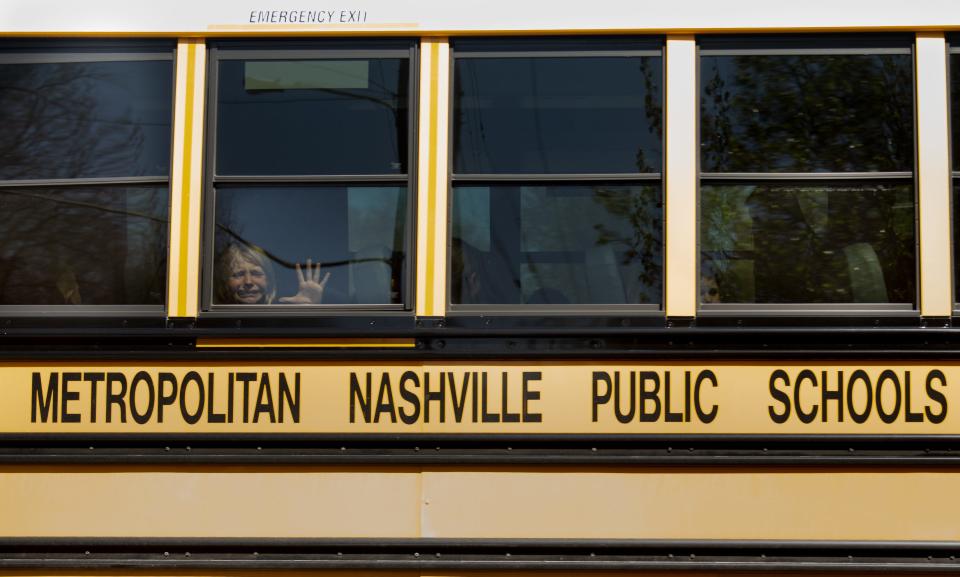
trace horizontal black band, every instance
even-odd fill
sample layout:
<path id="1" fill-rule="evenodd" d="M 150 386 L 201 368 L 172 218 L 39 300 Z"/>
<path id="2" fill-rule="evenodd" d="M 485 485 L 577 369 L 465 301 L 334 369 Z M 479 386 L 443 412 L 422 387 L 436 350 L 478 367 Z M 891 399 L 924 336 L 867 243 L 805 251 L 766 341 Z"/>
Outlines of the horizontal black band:
<path id="1" fill-rule="evenodd" d="M 863 435 L 556 435 L 296 434 L 0 434 L 0 464 L 167 465 L 390 465 L 413 466 L 450 465 L 473 466 L 505 465 L 570 466 L 718 466 L 797 467 L 809 466 L 930 468 L 960 466 L 960 436 Z"/>
<path id="2" fill-rule="evenodd" d="M 960 572 L 960 542 L 670 540 L 380 539 L 281 539 L 25 538 L 0 538 L 0 569 L 195 569 L 292 570 L 315 569 L 455 571 L 549 570 L 590 571 L 604 570 L 619 571 L 655 570 L 704 571 L 857 571 L 911 573 Z"/>

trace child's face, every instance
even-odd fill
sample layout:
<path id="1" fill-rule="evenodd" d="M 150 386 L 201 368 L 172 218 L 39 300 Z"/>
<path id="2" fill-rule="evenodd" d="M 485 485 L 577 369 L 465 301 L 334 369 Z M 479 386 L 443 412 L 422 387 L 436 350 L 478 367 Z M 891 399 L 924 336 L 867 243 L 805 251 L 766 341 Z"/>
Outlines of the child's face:
<path id="1" fill-rule="evenodd" d="M 266 297 L 268 280 L 264 271 L 259 265 L 244 259 L 238 258 L 233 262 L 228 283 L 230 294 L 234 302 L 238 304 L 255 304 L 262 303 Z"/>

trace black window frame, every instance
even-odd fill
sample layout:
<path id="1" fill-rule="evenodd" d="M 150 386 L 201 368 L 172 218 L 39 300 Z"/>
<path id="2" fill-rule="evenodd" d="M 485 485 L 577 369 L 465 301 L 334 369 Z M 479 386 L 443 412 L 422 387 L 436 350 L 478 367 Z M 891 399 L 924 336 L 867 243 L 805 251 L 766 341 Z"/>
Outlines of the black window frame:
<path id="1" fill-rule="evenodd" d="M 696 313 L 698 317 L 722 319 L 731 317 L 760 318 L 785 317 L 829 318 L 846 317 L 920 317 L 920 287 L 919 206 L 916 83 L 916 47 L 914 34 L 778 34 L 701 36 L 697 38 L 697 208 Z M 702 187 L 708 185 L 793 184 L 803 185 L 838 182 L 855 183 L 900 184 L 909 183 L 913 190 L 914 222 L 914 298 L 912 303 L 702 303 L 701 243 L 702 233 Z M 702 94 L 701 81 L 702 57 L 706 55 L 801 55 L 838 55 L 901 54 L 910 56 L 911 70 L 913 169 L 909 171 L 871 172 L 706 172 L 702 170 L 703 141 L 701 136 L 702 110 L 700 102 Z"/>
<path id="2" fill-rule="evenodd" d="M 168 61 L 171 65 L 170 134 L 170 158 L 166 175 L 127 176 L 7 180 L 0 178 L 0 189 L 21 188 L 79 188 L 92 187 L 121 188 L 125 186 L 165 186 L 168 209 L 173 195 L 172 184 L 173 144 L 176 86 L 177 44 L 174 40 L 156 39 L 67 39 L 30 38 L 26 39 L 7 39 L 0 42 L 0 59 L 6 63 L 43 63 L 126 62 Z M 27 305 L 0 304 L 0 316 L 27 319 L 40 319 L 43 324 L 49 324 L 49 318 L 56 324 L 56 318 L 99 317 L 118 319 L 123 318 L 123 326 L 128 326 L 128 319 L 166 319 L 170 294 L 167 285 L 169 277 L 169 245 L 171 233 L 169 215 L 166 227 L 167 249 L 164 301 L 159 304 L 151 304 L 51 305 L 47 304 Z"/>
<path id="3" fill-rule="evenodd" d="M 960 254 L 960 226 L 957 222 L 957 210 L 960 206 L 957 196 L 957 189 L 960 185 L 960 166 L 955 162 L 954 155 L 960 142 L 954 142 L 954 130 L 959 120 L 954 117 L 953 110 L 955 106 L 960 106 L 960 102 L 955 102 L 953 96 L 953 82 L 960 81 L 960 78 L 955 78 L 953 67 L 954 56 L 960 61 L 960 34 L 946 34 L 946 53 L 947 63 L 946 70 L 948 102 L 948 152 L 950 160 L 950 185 L 951 259 L 952 313 L 952 317 L 960 317 L 960 291 L 957 283 L 960 278 L 957 259 Z"/>
<path id="4" fill-rule="evenodd" d="M 367 318 L 397 317 L 410 320 L 414 314 L 416 266 L 417 147 L 418 138 L 419 45 L 416 39 L 403 38 L 393 39 L 372 38 L 368 39 L 244 39 L 212 41 L 209 45 L 206 103 L 203 204 L 201 287 L 199 317 L 208 325 L 233 324 L 234 319 L 253 327 L 298 324 L 295 320 L 320 321 L 334 328 L 345 329 L 387 325 Z M 361 304 L 269 305 L 213 304 L 216 219 L 215 215 L 216 189 L 218 184 L 237 185 L 301 185 L 305 186 L 394 184 L 406 187 L 406 201 L 403 268 L 400 283 L 403 294 L 401 303 Z M 406 58 L 409 62 L 409 82 L 406 173 L 363 175 L 343 174 L 321 175 L 242 175 L 220 176 L 216 174 L 216 162 L 219 62 L 226 60 L 294 60 L 327 59 L 332 57 L 355 58 Z"/>
<path id="5" fill-rule="evenodd" d="M 638 36 L 580 37 L 547 37 L 455 38 L 450 41 L 449 95 L 448 158 L 449 172 L 447 186 L 446 291 L 445 298 L 447 313 L 453 324 L 473 325 L 470 320 L 485 317 L 514 317 L 523 327 L 526 323 L 523 317 L 539 325 L 546 319 L 553 318 L 565 325 L 567 320 L 578 326 L 581 319 L 591 326 L 596 319 L 603 326 L 616 319 L 624 319 L 616 325 L 625 327 L 635 324 L 656 323 L 664 318 L 666 294 L 666 242 L 665 172 L 666 137 L 665 114 L 660 137 L 660 170 L 656 172 L 612 173 L 456 173 L 455 168 L 455 67 L 458 59 L 497 58 L 560 58 L 654 56 L 661 60 L 660 99 L 661 111 L 666 109 L 666 37 L 653 35 Z M 660 296 L 659 303 L 585 304 L 458 304 L 452 302 L 453 201 L 456 186 L 537 185 L 589 185 L 612 183 L 635 186 L 659 185 L 659 199 L 662 246 Z M 639 319 L 632 324 L 626 317 Z"/>

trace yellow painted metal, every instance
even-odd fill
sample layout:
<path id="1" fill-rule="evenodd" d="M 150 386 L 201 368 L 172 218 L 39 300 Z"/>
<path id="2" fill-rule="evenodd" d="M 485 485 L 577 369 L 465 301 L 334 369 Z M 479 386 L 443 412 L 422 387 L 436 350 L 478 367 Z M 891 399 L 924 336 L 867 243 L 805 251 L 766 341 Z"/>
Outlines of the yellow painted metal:
<path id="1" fill-rule="evenodd" d="M 666 48 L 665 131 L 665 169 L 664 173 L 665 207 L 665 308 L 667 317 L 691 317 L 695 315 L 697 302 L 696 248 L 697 244 L 696 216 L 698 147 L 697 140 L 697 109 L 696 42 L 692 36 L 667 36 Z"/>
<path id="2" fill-rule="evenodd" d="M 420 108 L 418 138 L 418 172 L 417 265 L 416 312 L 418 316 L 440 316 L 445 313 L 446 291 L 446 240 L 447 222 L 446 213 L 448 173 L 447 166 L 449 99 L 449 44 L 446 38 L 424 38 L 421 43 L 420 82 Z"/>
<path id="3" fill-rule="evenodd" d="M 419 512 L 418 472 L 401 468 L 380 469 L 296 468 L 147 468 L 21 467 L 0 467 L 0 537 L 22 536 L 45 537 L 90 536 L 117 537 L 151 536 L 156 537 L 334 537 L 343 538 L 372 536 L 402 538 L 417 537 Z"/>
<path id="4" fill-rule="evenodd" d="M 920 286 L 920 309 L 923 316 L 950 316 L 954 302 L 952 284 L 953 261 L 951 251 L 951 176 L 950 137 L 948 128 L 949 108 L 949 90 L 947 84 L 947 52 L 943 33 L 919 33 L 916 38 L 916 67 L 918 159 L 917 173 L 919 208 Z"/>
<path id="5" fill-rule="evenodd" d="M 900 469 L 859 471 L 834 469 L 811 470 L 694 468 L 690 469 L 632 468 L 604 470 L 452 471 L 424 471 L 423 537 L 443 538 L 730 539 L 867 540 L 958 540 L 960 533 L 956 520 L 960 510 L 960 502 L 949 498 L 960 479 L 956 471 L 912 471 Z"/>
<path id="6" fill-rule="evenodd" d="M 204 107 L 206 68 L 205 42 L 201 39 L 181 39 L 178 43 L 171 179 L 170 244 L 168 267 L 168 314 L 172 317 L 193 317 L 197 315 L 199 302 L 201 201 Z"/>
<path id="7" fill-rule="evenodd" d="M 724 363 L 707 361 L 636 363 L 626 361 L 473 363 L 457 362 L 304 362 L 296 364 L 231 360 L 211 363 L 0 364 L 0 433 L 268 433 L 620 434 L 850 434 L 931 435 L 960 434 L 960 365 L 941 363 L 816 362 Z"/>
<path id="8" fill-rule="evenodd" d="M 147 468 L 0 466 L 0 536 L 73 537 L 417 538 L 672 539 L 958 540 L 960 502 L 950 498 L 960 480 L 957 470 L 761 468 L 675 468 L 653 467 L 605 468 L 479 468 L 184 467 Z"/>

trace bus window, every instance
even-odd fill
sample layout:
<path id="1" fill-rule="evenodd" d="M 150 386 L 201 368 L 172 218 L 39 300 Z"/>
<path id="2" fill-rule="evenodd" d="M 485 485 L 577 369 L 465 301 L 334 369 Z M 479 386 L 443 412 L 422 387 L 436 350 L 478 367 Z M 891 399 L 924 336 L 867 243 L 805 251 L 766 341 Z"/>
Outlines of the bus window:
<path id="1" fill-rule="evenodd" d="M 913 62 L 910 37 L 805 37 L 704 38 L 700 44 L 701 167 L 700 208 L 700 300 L 703 311 L 720 311 L 726 306 L 763 304 L 846 310 L 864 307 L 914 310 L 917 298 L 915 231 Z"/>
<path id="2" fill-rule="evenodd" d="M 454 43 L 453 116 L 453 184 L 451 208 L 451 270 L 449 299 L 454 310 L 524 305 L 580 306 L 629 305 L 634 310 L 658 311 L 662 300 L 662 246 L 663 212 L 660 174 L 662 162 L 662 72 L 661 41 L 620 39 L 508 40 L 461 40 Z"/>
<path id="3" fill-rule="evenodd" d="M 407 297 L 404 289 L 411 203 L 409 166 L 411 162 L 410 105 L 412 96 L 411 43 L 406 41 L 365 44 L 330 42 L 277 43 L 225 42 L 213 46 L 211 167 L 208 230 L 206 308 L 277 304 L 402 307 Z"/>
<path id="4" fill-rule="evenodd" d="M 960 302 L 960 285 L 957 281 L 958 275 L 957 271 L 960 270 L 960 220 L 960 180 L 960 138 L 960 36 L 953 35 L 948 36 L 949 46 L 950 88 L 951 107 L 950 114 L 952 157 L 953 207 L 954 267 L 954 292 L 955 308 Z"/>
<path id="5" fill-rule="evenodd" d="M 160 311 L 165 300 L 168 222 L 168 198 L 174 45 L 168 42 L 40 41 L 7 41 L 0 45 L 0 108 L 4 128 L 0 135 L 0 306 L 39 307 L 66 310 L 62 305 L 137 306 Z"/>

